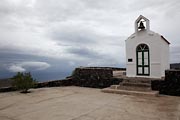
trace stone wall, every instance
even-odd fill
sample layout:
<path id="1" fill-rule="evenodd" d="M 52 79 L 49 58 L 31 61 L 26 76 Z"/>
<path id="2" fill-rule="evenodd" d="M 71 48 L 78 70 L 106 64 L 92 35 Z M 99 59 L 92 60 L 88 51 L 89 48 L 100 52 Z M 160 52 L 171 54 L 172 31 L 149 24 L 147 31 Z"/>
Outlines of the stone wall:
<path id="1" fill-rule="evenodd" d="M 72 79 L 70 78 L 66 78 L 68 79 L 58 80 L 43 82 L 41 82 L 37 83 L 36 88 L 48 87 L 52 87 L 63 86 L 72 86 L 73 84 Z"/>
<path id="2" fill-rule="evenodd" d="M 179 69 L 180 71 L 180 63 L 174 63 L 170 64 L 170 69 Z"/>
<path id="3" fill-rule="evenodd" d="M 155 90 L 159 90 L 160 94 L 172 95 L 179 96 L 180 96 L 180 70 L 166 70 L 165 73 L 165 79 L 163 82 L 162 80 L 158 80 L 152 81 L 152 89 Z"/>
<path id="4" fill-rule="evenodd" d="M 0 90 L 0 92 L 8 92 L 15 91 L 17 90 L 13 87 L 1 87 Z"/>
<path id="5" fill-rule="evenodd" d="M 76 86 L 86 87 L 99 88 L 103 88 L 111 86 L 109 85 L 118 84 L 123 80 L 121 79 L 119 79 L 113 78 L 113 72 L 112 68 L 98 67 L 87 67 L 83 68 L 76 68 L 73 73 L 72 77 L 73 81 L 73 84 Z"/>
<path id="6" fill-rule="evenodd" d="M 37 88 L 46 87 L 66 86 L 79 86 L 84 87 L 99 88 L 103 88 L 108 87 L 114 84 L 118 84 L 123 80 L 119 78 L 113 78 L 113 70 L 118 70 L 122 68 L 116 69 L 117 68 L 103 67 L 84 67 L 82 68 L 76 68 L 73 72 L 72 76 L 70 76 L 63 80 L 58 80 L 45 82 L 39 83 L 37 84 Z"/>
<path id="7" fill-rule="evenodd" d="M 65 86 L 72 86 L 73 84 L 72 79 L 70 78 L 66 78 L 68 79 L 58 80 L 44 82 L 40 82 L 36 84 L 34 88 L 50 87 Z M 16 89 L 12 86 L 8 87 L 0 87 L 0 92 L 5 92 L 16 91 Z"/>

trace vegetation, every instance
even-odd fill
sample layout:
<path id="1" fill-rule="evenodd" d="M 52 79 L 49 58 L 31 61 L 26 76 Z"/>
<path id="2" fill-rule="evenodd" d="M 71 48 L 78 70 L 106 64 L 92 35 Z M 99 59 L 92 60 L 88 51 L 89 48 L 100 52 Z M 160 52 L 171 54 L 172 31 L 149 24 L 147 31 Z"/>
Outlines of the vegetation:
<path id="1" fill-rule="evenodd" d="M 18 90 L 23 90 L 20 92 L 24 93 L 28 93 L 30 91 L 27 91 L 31 88 L 35 87 L 36 81 L 37 80 L 33 79 L 30 72 L 24 73 L 18 72 L 13 78 L 13 86 Z"/>

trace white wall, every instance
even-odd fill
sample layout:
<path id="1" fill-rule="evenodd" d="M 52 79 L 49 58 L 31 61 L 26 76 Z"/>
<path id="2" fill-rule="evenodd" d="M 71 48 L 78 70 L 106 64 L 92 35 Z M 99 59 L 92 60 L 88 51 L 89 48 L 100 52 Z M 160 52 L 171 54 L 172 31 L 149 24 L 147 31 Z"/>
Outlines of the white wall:
<path id="1" fill-rule="evenodd" d="M 165 75 L 165 70 L 170 69 L 169 58 L 169 45 L 167 43 L 163 42 L 161 52 L 162 53 L 161 58 L 161 64 L 162 62 L 161 69 L 161 76 L 164 77 Z M 163 40 L 162 37 L 161 39 Z"/>
<path id="2" fill-rule="evenodd" d="M 151 31 L 147 30 L 142 30 L 131 35 L 126 41 L 126 60 L 127 76 L 130 77 L 147 77 L 156 78 L 160 78 L 164 76 L 164 70 L 169 68 L 169 45 L 162 39 L 160 35 Z M 150 62 L 150 76 L 137 76 L 136 73 L 136 48 L 139 44 L 143 44 L 142 43 L 146 44 L 149 46 Z M 129 57 L 133 59 L 133 62 L 128 62 Z"/>

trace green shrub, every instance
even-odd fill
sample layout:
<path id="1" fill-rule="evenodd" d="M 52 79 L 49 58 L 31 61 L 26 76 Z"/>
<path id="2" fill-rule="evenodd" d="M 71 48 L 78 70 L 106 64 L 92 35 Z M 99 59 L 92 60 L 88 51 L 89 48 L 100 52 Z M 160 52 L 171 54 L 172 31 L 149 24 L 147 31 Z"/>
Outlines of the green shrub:
<path id="1" fill-rule="evenodd" d="M 20 92 L 24 93 L 28 93 L 29 91 L 28 90 L 33 87 L 35 87 L 36 82 L 37 81 L 33 79 L 30 72 L 24 73 L 18 72 L 13 78 L 13 85 L 16 89 L 21 90 L 23 90 Z"/>

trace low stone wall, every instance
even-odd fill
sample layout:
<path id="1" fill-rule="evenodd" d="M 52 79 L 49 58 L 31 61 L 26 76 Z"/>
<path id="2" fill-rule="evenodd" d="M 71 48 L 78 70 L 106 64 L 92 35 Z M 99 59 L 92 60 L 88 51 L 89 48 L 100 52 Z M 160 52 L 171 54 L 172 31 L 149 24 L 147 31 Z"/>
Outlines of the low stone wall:
<path id="1" fill-rule="evenodd" d="M 40 82 L 36 84 L 34 88 L 50 87 L 65 86 L 69 86 L 73 85 L 72 79 L 70 78 L 66 78 L 68 79 L 58 80 L 44 82 Z M 0 88 L 0 92 L 7 92 L 16 91 L 16 89 L 15 88 L 11 86 L 12 87 L 2 87 Z"/>
<path id="2" fill-rule="evenodd" d="M 166 70 L 165 73 L 165 80 L 162 80 L 164 81 L 158 80 L 152 81 L 152 89 L 155 90 L 159 90 L 160 94 L 172 95 L 179 96 L 180 96 L 180 70 Z"/>
<path id="3" fill-rule="evenodd" d="M 126 70 L 126 68 L 122 68 L 112 67 L 81 67 L 77 69 L 103 69 L 104 70 L 109 69 L 114 71 L 121 70 Z"/>
<path id="4" fill-rule="evenodd" d="M 72 76 L 70 76 L 67 78 L 63 80 L 48 81 L 46 82 L 38 83 L 36 87 L 36 88 L 47 87 L 65 86 L 77 86 L 84 87 L 99 88 L 103 88 L 108 87 L 114 84 L 119 84 L 123 80 L 119 78 L 113 78 L 113 70 L 116 68 L 102 67 L 84 67 L 82 68 L 76 68 L 73 72 Z"/>
<path id="5" fill-rule="evenodd" d="M 70 78 L 66 78 L 68 79 L 58 80 L 43 82 L 41 82 L 37 83 L 36 87 L 35 88 L 49 87 L 53 87 L 62 86 L 72 86 L 73 84 L 72 79 Z"/>
<path id="6" fill-rule="evenodd" d="M 98 67 L 86 67 L 84 68 L 76 68 L 73 73 L 72 77 L 73 81 L 73 84 L 76 86 L 86 87 L 99 88 L 103 88 L 111 86 L 109 85 L 118 84 L 123 80 L 121 79 L 113 78 L 113 72 L 112 68 Z"/>
<path id="7" fill-rule="evenodd" d="M 17 90 L 13 87 L 1 87 L 0 90 L 0 92 L 9 92 Z"/>

